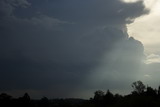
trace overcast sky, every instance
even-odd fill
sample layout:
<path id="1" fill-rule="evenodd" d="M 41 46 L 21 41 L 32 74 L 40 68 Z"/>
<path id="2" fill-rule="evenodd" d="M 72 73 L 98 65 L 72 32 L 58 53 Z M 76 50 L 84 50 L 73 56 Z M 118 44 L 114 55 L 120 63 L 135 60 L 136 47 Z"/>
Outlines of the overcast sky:
<path id="1" fill-rule="evenodd" d="M 39 98 L 45 96 L 51 98 L 64 97 L 71 97 L 88 98 L 93 96 L 94 91 L 99 89 L 105 91 L 109 88 L 113 93 L 127 94 L 131 92 L 131 83 L 135 81 L 139 80 L 156 88 L 160 85 L 159 73 L 160 53 L 158 49 L 160 43 L 158 35 L 160 30 L 157 24 L 158 23 L 159 12 L 157 5 L 160 4 L 157 0 L 153 0 L 153 3 L 148 0 L 73 0 L 0 0 L 0 50 L 1 48 L 0 57 L 0 92 L 7 92 L 14 96 L 18 96 L 23 95 L 24 92 L 28 92 L 32 98 Z M 156 19 L 155 15 L 158 16 Z"/>

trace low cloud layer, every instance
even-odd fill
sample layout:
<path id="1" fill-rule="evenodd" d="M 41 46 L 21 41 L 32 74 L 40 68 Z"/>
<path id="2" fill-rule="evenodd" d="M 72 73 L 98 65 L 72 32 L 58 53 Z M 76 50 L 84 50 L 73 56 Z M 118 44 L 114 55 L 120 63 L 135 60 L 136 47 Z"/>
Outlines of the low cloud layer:
<path id="1" fill-rule="evenodd" d="M 50 95 L 47 93 L 51 92 L 50 96 L 61 97 L 75 97 L 82 93 L 80 97 L 88 97 L 85 92 L 96 89 L 104 89 L 111 88 L 116 90 L 127 89 L 128 82 L 132 82 L 137 79 L 138 72 L 144 58 L 143 50 L 144 52 L 143 44 L 133 38 L 129 38 L 127 32 L 126 24 L 132 23 L 134 19 L 149 12 L 144 6 L 142 1 L 131 3 L 127 3 L 117 0 L 84 0 L 86 1 L 64 0 L 60 1 L 54 0 L 33 0 L 35 1 L 27 0 L 14 0 L 10 1 L 2 0 L 0 2 L 0 41 L 1 45 L 0 62 L 1 65 L 0 70 L 1 75 L 0 76 L 1 91 L 15 92 L 20 91 L 31 90 L 33 95 L 41 96 L 42 93 L 37 95 L 36 93 L 43 92 L 43 95 Z M 124 84 L 122 86 L 117 84 Z"/>

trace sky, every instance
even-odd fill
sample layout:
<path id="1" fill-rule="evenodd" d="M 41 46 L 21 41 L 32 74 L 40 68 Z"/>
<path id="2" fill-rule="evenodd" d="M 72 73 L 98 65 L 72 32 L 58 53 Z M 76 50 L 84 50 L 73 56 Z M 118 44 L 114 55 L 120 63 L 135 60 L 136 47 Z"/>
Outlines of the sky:
<path id="1" fill-rule="evenodd" d="M 134 37 L 139 40 L 143 43 L 145 48 L 145 52 L 147 55 L 151 55 L 151 56 L 155 55 L 155 57 L 160 57 L 159 56 L 160 53 L 159 48 L 160 44 L 159 35 L 160 29 L 158 28 L 160 15 L 159 16 L 160 6 L 159 8 L 160 4 L 160 1 L 158 0 L 145 0 L 144 3 L 146 7 L 150 9 L 150 14 L 143 16 L 140 17 L 136 19 L 134 23 L 130 24 L 127 25 L 128 29 L 129 29 L 128 31 L 129 35 Z M 157 58 L 157 62 L 160 62 L 158 58 Z"/>
<path id="2" fill-rule="evenodd" d="M 44 96 L 51 98 L 67 98 L 71 97 L 78 98 L 88 98 L 93 97 L 94 92 L 97 90 L 107 91 L 109 88 L 113 93 L 117 93 L 125 95 L 132 91 L 131 84 L 136 81 L 141 80 L 145 84 L 157 88 L 160 84 L 159 73 L 160 65 L 160 53 L 159 49 L 160 43 L 158 35 L 160 31 L 158 27 L 160 20 L 159 22 L 160 1 L 156 0 L 78 0 L 0 0 L 0 50 L 1 48 L 0 57 L 0 92 L 5 92 L 17 97 L 22 95 L 27 91 L 32 98 L 40 98 Z"/>

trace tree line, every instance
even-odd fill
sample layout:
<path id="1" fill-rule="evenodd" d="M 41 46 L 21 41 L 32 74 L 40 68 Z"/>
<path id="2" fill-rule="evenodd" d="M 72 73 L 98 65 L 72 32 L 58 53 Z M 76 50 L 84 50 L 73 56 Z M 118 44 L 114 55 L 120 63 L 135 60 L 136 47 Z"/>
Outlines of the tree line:
<path id="1" fill-rule="evenodd" d="M 135 81 L 137 82 L 133 82 L 131 86 L 132 86 L 133 90 L 130 94 L 123 96 L 119 94 L 114 94 L 109 90 L 108 89 L 106 93 L 100 90 L 95 91 L 94 96 L 94 97 L 87 100 L 81 99 L 75 99 L 71 98 L 65 99 L 49 99 L 46 97 L 44 97 L 38 100 L 35 100 L 31 99 L 28 93 L 26 93 L 21 97 L 17 98 L 13 98 L 13 97 L 5 93 L 1 93 L 0 96 L 0 107 L 41 107 L 160 107 L 160 85 L 158 89 L 153 89 L 153 88 L 149 86 L 145 86 L 141 81 Z"/>

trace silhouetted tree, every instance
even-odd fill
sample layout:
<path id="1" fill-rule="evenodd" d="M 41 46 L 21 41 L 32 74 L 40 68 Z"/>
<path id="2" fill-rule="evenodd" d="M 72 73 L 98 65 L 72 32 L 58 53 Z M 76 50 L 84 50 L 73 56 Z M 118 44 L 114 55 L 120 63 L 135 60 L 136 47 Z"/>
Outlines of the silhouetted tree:
<path id="1" fill-rule="evenodd" d="M 22 98 L 27 101 L 30 101 L 30 97 L 28 93 L 25 93 L 23 97 Z"/>
<path id="2" fill-rule="evenodd" d="M 47 97 L 44 97 L 40 100 L 39 107 L 49 107 L 49 99 Z"/>
<path id="3" fill-rule="evenodd" d="M 105 95 L 103 91 L 99 90 L 94 93 L 95 94 L 94 97 L 94 101 L 97 107 L 98 106 L 102 106 L 104 101 L 104 95 Z"/>
<path id="4" fill-rule="evenodd" d="M 160 85 L 158 88 L 158 93 L 157 91 L 158 94 L 159 99 L 160 97 Z"/>
<path id="5" fill-rule="evenodd" d="M 104 97 L 105 103 L 105 105 L 110 105 L 114 103 L 114 96 L 108 89 L 107 92 Z"/>
<path id="6" fill-rule="evenodd" d="M 5 93 L 1 93 L 3 94 L 0 94 L 0 107 L 5 107 L 13 105 L 11 104 L 12 102 L 12 97 L 9 95 Z"/>
<path id="7" fill-rule="evenodd" d="M 30 107 L 30 97 L 28 93 L 26 93 L 23 95 L 24 96 L 19 98 L 20 104 L 21 105 L 25 107 Z"/>
<path id="8" fill-rule="evenodd" d="M 12 97 L 9 95 L 5 93 L 1 93 L 0 96 L 0 100 L 11 100 Z"/>
<path id="9" fill-rule="evenodd" d="M 94 100 L 102 100 L 104 96 L 104 92 L 100 90 L 99 90 L 95 92 L 94 95 Z"/>
<path id="10" fill-rule="evenodd" d="M 146 87 L 143 83 L 144 82 L 138 81 L 132 83 L 132 88 L 135 90 L 133 91 L 139 94 L 143 93 L 145 91 Z"/>
<path id="11" fill-rule="evenodd" d="M 157 95 L 157 90 L 155 88 L 155 91 L 152 87 L 148 87 L 147 85 L 146 92 L 147 96 L 149 96 L 156 97 Z"/>

